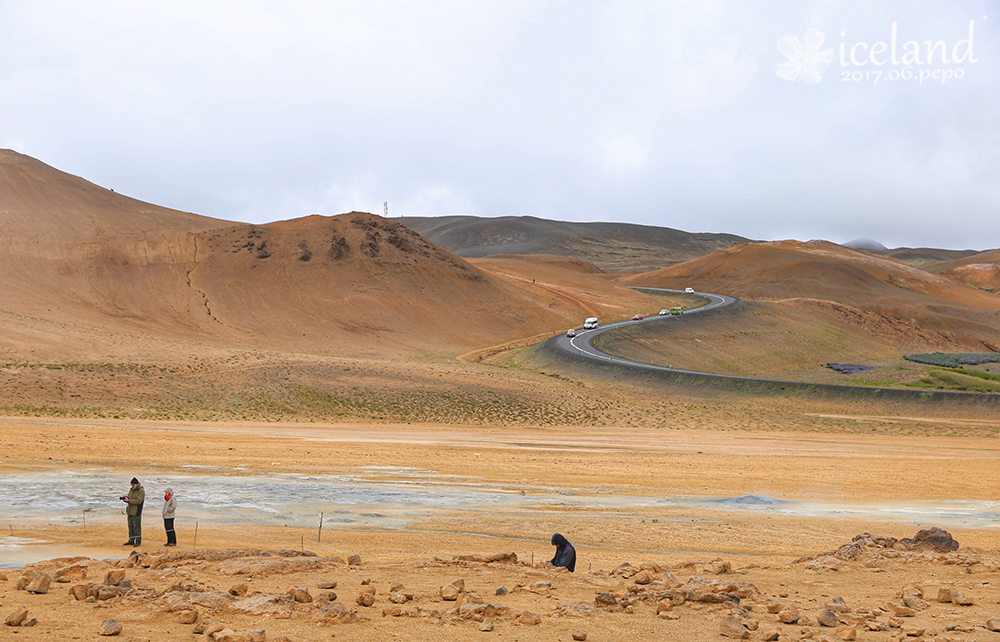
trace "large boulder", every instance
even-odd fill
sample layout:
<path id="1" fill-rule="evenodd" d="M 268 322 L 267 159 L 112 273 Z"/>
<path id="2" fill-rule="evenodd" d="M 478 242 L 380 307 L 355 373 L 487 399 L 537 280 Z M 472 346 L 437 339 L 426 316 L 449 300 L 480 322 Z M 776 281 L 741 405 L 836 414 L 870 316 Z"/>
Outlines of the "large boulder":
<path id="1" fill-rule="evenodd" d="M 38 573 L 34 579 L 26 586 L 25 590 L 28 592 L 38 594 L 43 594 L 48 593 L 52 580 L 51 576 L 46 573 Z"/>
<path id="2" fill-rule="evenodd" d="M 948 553 L 956 551 L 959 547 L 959 543 L 953 539 L 950 533 L 942 529 L 935 527 L 918 531 L 913 538 L 905 538 L 898 540 L 896 547 L 906 550 L 930 550 L 941 553 Z"/>

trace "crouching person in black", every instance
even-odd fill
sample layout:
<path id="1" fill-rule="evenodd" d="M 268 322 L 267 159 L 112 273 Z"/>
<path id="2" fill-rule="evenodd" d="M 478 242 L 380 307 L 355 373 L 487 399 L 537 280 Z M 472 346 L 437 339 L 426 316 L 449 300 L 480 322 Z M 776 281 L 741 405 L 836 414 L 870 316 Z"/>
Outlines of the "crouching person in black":
<path id="1" fill-rule="evenodd" d="M 576 561 L 576 552 L 572 544 L 569 543 L 563 535 L 556 533 L 552 535 L 551 544 L 557 547 L 554 558 L 549 563 L 556 567 L 565 567 L 569 572 L 574 572 Z"/>

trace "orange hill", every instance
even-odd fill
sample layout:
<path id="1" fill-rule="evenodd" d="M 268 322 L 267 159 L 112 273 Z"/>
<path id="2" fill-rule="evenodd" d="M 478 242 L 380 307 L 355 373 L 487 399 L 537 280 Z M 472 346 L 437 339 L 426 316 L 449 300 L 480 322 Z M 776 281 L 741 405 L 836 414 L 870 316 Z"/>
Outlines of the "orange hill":
<path id="1" fill-rule="evenodd" d="M 946 278 L 907 265 L 899 261 L 821 241 L 801 242 L 781 242 L 744 244 L 663 269 L 619 279 L 624 284 L 679 288 L 691 286 L 704 291 L 728 293 L 743 298 L 813 307 L 817 314 L 845 316 L 868 314 L 884 315 L 976 350 L 1000 345 L 1000 297 Z"/>
<path id="2" fill-rule="evenodd" d="M 574 325 L 582 319 L 579 301 L 511 276 L 480 269 L 393 221 L 358 212 L 331 217 L 314 216 L 262 225 L 234 223 L 154 206 L 107 190 L 12 151 L 0 150 L 0 228 L 5 240 L 0 253 L 0 356 L 42 358 L 49 354 L 71 359 L 136 353 L 138 337 L 159 337 L 175 344 L 142 345 L 141 351 L 175 350 L 177 341 L 332 354 L 368 355 L 423 352 L 451 353 L 497 344 Z"/>
<path id="3" fill-rule="evenodd" d="M 953 279 L 957 281 L 994 292 L 1000 292 L 1000 250 L 992 250 L 959 259 L 933 264 L 925 267 L 929 271 Z"/>

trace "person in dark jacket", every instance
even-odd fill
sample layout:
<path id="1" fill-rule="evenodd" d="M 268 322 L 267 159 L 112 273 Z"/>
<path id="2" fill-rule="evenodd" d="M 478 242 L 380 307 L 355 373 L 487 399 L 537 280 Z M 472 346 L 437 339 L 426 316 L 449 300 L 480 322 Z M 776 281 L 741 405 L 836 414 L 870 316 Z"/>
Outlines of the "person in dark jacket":
<path id="1" fill-rule="evenodd" d="M 563 535 L 556 533 L 552 535 L 551 544 L 557 547 L 554 558 L 549 562 L 556 567 L 565 567 L 569 572 L 574 572 L 576 561 L 576 551 L 572 544 L 569 543 Z"/>
<path id="2" fill-rule="evenodd" d="M 164 500 L 165 501 L 162 513 L 167 540 L 165 546 L 176 546 L 176 535 L 174 527 L 175 514 L 177 502 L 172 489 L 168 487 L 165 491 Z"/>
<path id="3" fill-rule="evenodd" d="M 131 488 L 126 495 L 121 496 L 121 500 L 127 504 L 127 518 L 129 533 L 129 540 L 123 545 L 135 547 L 141 545 L 141 521 L 142 509 L 144 501 L 145 493 L 137 478 L 133 477 L 131 481 Z"/>

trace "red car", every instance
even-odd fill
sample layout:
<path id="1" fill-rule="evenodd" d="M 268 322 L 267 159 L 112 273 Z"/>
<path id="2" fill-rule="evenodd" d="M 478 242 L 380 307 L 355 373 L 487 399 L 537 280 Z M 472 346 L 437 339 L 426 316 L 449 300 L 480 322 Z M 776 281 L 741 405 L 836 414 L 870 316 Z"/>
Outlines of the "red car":
<path id="1" fill-rule="evenodd" d="M 631 319 L 636 321 L 644 319 L 644 315 L 640 313 L 641 314 L 635 314 Z"/>

